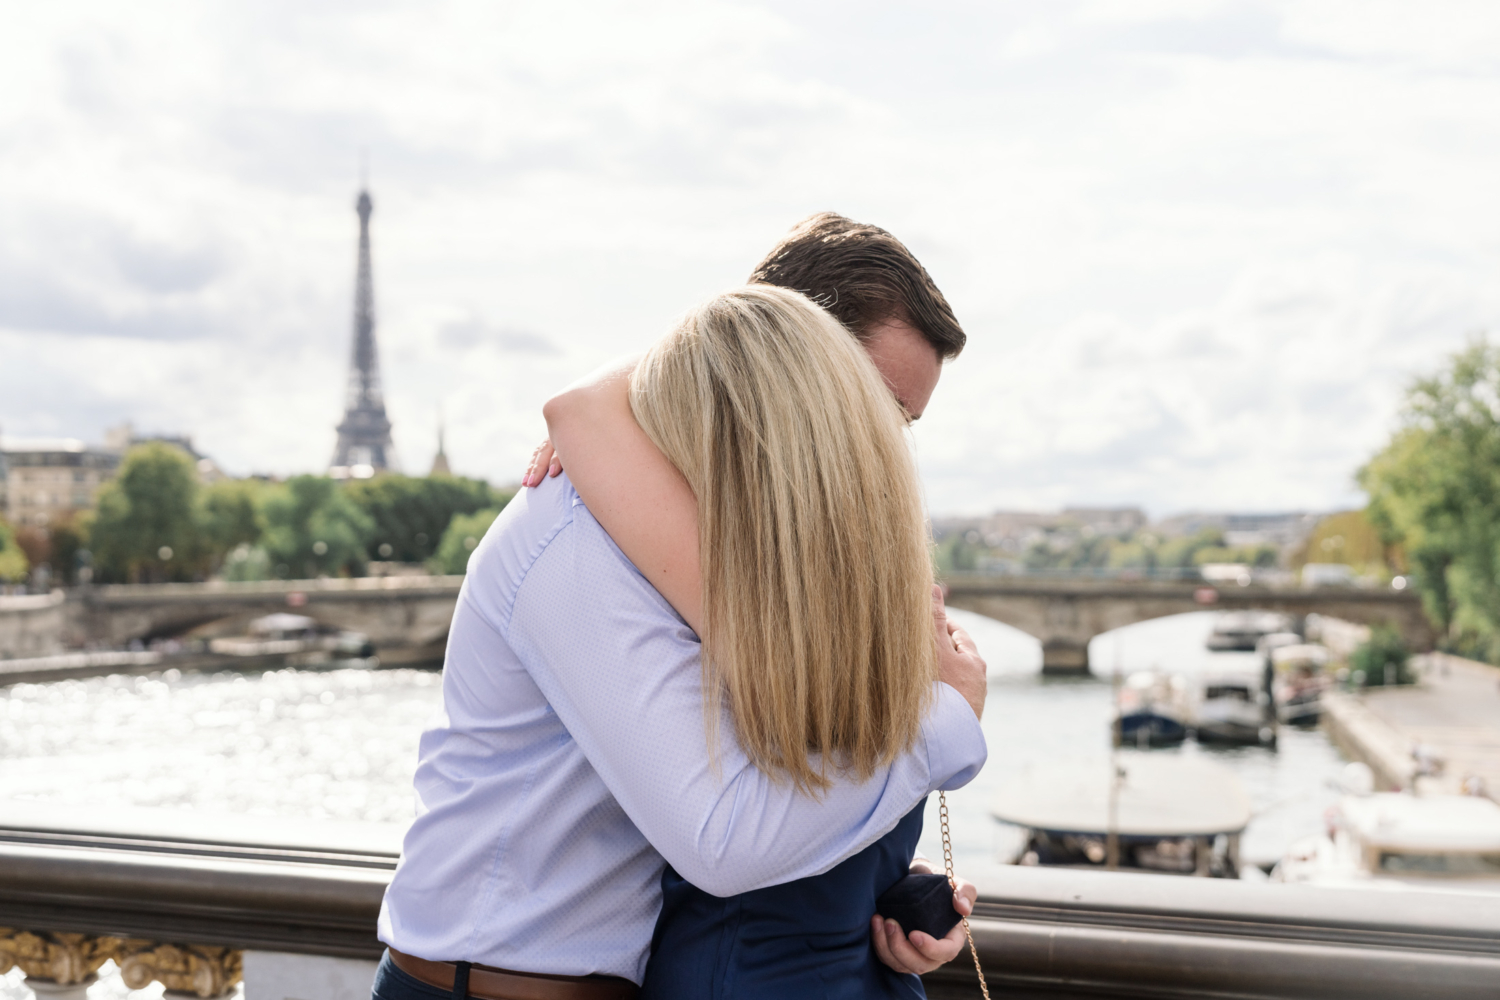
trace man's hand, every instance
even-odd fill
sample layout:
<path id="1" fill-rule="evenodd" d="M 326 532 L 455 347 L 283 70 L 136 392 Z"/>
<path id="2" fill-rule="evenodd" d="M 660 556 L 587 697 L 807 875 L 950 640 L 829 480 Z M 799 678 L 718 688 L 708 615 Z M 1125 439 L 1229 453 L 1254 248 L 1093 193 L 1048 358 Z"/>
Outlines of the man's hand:
<path id="1" fill-rule="evenodd" d="M 932 593 L 934 624 L 938 647 L 939 679 L 959 691 L 969 703 L 977 718 L 982 718 L 987 689 L 987 667 L 971 638 L 961 627 L 947 619 L 943 601 L 942 587 L 934 584 Z"/>
<path id="2" fill-rule="evenodd" d="M 922 974 L 936 969 L 959 955 L 966 944 L 964 927 L 960 922 L 940 941 L 921 931 L 905 934 L 897 922 L 876 915 L 872 917 L 871 931 L 875 952 L 882 963 L 900 973 Z M 954 895 L 954 907 L 964 917 L 971 915 L 978 890 L 966 880 L 957 878 L 958 891 Z M 912 873 L 935 873 L 927 859 L 919 858 L 911 862 Z"/>
<path id="3" fill-rule="evenodd" d="M 563 470 L 561 460 L 555 451 L 550 439 L 544 439 L 534 451 L 523 477 L 521 485 L 526 488 L 540 485 L 544 477 L 557 477 Z"/>

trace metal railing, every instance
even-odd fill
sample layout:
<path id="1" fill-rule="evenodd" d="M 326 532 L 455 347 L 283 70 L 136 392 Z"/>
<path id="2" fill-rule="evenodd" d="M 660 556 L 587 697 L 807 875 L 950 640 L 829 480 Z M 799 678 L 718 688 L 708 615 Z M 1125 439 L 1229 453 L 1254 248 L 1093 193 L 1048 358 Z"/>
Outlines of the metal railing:
<path id="1" fill-rule="evenodd" d="M 1238 1000 L 1363 1000 L 1422 997 L 1443 1000 L 1496 996 L 1500 988 L 1500 896 L 1355 888 L 1344 889 L 1168 876 L 1017 867 L 982 883 L 973 931 L 990 986 L 999 996 L 1050 998 L 1234 998 Z M 926 979 L 933 999 L 978 996 L 972 972 L 956 961 Z"/>
<path id="2" fill-rule="evenodd" d="M 1361 1000 L 1378 997 L 1474 998 L 1495 996 L 1500 986 L 1500 896 L 1323 888 L 1054 869 L 1014 868 L 983 883 L 972 930 L 994 995 L 1015 998 L 1193 998 Z M 139 983 L 152 977 L 205 997 L 234 984 L 243 950 L 373 959 L 381 953 L 374 922 L 396 859 L 388 849 L 278 846 L 241 839 L 176 838 L 155 833 L 101 833 L 20 826 L 0 831 L 0 967 L 17 964 L 39 977 L 71 970 L 82 977 L 110 956 Z M 933 999 L 979 996 L 972 969 L 962 959 L 925 978 Z M 32 955 L 15 958 L 22 937 Z"/>

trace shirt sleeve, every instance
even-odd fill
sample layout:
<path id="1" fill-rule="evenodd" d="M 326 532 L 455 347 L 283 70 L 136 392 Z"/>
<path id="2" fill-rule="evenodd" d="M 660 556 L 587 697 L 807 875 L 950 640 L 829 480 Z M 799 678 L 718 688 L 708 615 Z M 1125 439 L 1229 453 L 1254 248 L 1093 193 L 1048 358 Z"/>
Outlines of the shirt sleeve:
<path id="1" fill-rule="evenodd" d="M 628 816 L 680 875 L 708 893 L 726 896 L 821 873 L 877 841 L 934 789 L 960 788 L 980 770 L 988 752 L 978 720 L 964 698 L 948 685 L 937 684 L 931 710 L 912 749 L 862 783 L 839 780 L 818 796 L 798 792 L 788 780 L 775 780 L 750 762 L 734 740 L 732 720 L 724 713 L 714 729 L 714 752 L 709 753 L 698 639 L 620 551 L 580 504 L 570 525 L 557 534 L 527 571 L 507 621 L 490 623 L 504 636 L 575 741 Z"/>

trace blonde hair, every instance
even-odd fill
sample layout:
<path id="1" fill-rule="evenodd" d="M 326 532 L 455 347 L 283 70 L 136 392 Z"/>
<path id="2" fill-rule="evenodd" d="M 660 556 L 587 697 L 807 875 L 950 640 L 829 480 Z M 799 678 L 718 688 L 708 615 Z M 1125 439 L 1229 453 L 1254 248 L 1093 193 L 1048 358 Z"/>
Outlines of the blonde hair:
<path id="1" fill-rule="evenodd" d="M 631 377 L 630 404 L 640 426 L 686 479 L 697 498 L 704 600 L 703 662 L 709 724 L 714 725 L 726 701 L 741 746 L 752 761 L 772 775 L 787 775 L 804 791 L 827 787 L 829 762 L 864 779 L 914 744 L 938 672 L 930 603 L 932 572 L 916 471 L 904 435 L 905 417 L 866 353 L 834 318 L 797 292 L 757 284 L 722 294 L 696 309 L 646 355 Z"/>

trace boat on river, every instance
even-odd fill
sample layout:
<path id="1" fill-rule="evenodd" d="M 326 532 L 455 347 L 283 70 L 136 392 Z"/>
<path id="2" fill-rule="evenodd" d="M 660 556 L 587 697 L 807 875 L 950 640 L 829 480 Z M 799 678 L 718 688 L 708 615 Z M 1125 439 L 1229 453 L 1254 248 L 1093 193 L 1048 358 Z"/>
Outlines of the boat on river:
<path id="1" fill-rule="evenodd" d="M 1022 828 L 1024 845 L 1008 862 L 1017 864 L 1109 869 L 1111 831 L 1117 843 L 1117 869 L 1129 871 L 1238 878 L 1239 840 L 1251 816 L 1250 800 L 1236 775 L 1221 764 L 1197 758 L 1126 753 L 1111 761 L 1053 764 L 1024 771 L 1003 783 L 992 801 L 991 814 L 996 820 Z"/>
<path id="2" fill-rule="evenodd" d="M 1483 797 L 1451 794 L 1375 793 L 1368 768 L 1357 762 L 1346 767 L 1345 788 L 1355 787 L 1330 812 L 1326 832 L 1295 842 L 1271 873 L 1271 881 L 1341 886 L 1400 887 L 1486 893 L 1500 893 L 1500 805 Z"/>
<path id="3" fill-rule="evenodd" d="M 264 616 L 249 622 L 247 635 L 214 638 L 207 643 L 209 652 L 241 664 L 273 664 L 301 668 L 329 665 L 376 665 L 375 648 L 365 634 L 323 626 L 310 617 L 283 612 Z"/>
<path id="4" fill-rule="evenodd" d="M 1211 651 L 1254 651 L 1262 637 L 1274 633 L 1287 631 L 1291 625 L 1289 617 L 1280 613 L 1261 611 L 1229 611 L 1219 615 L 1206 642 L 1206 647 Z"/>
<path id="5" fill-rule="evenodd" d="M 1203 744 L 1275 746 L 1277 735 L 1274 717 L 1258 676 L 1241 672 L 1202 676 L 1197 679 L 1195 694 L 1192 704 L 1191 722 L 1195 738 Z"/>
<path id="6" fill-rule="evenodd" d="M 1317 724 L 1321 716 L 1323 694 L 1334 684 L 1326 670 L 1330 657 L 1328 649 L 1320 644 L 1302 643 L 1280 646 L 1269 650 L 1268 655 L 1272 668 L 1274 705 L 1277 718 L 1283 724 L 1297 726 L 1311 726 Z"/>
<path id="7" fill-rule="evenodd" d="M 1188 697 L 1186 680 L 1179 675 L 1170 676 L 1155 672 L 1138 672 L 1129 676 L 1116 694 L 1116 717 L 1113 723 L 1114 745 L 1145 749 L 1149 747 L 1173 746 L 1182 743 L 1188 734 Z"/>

